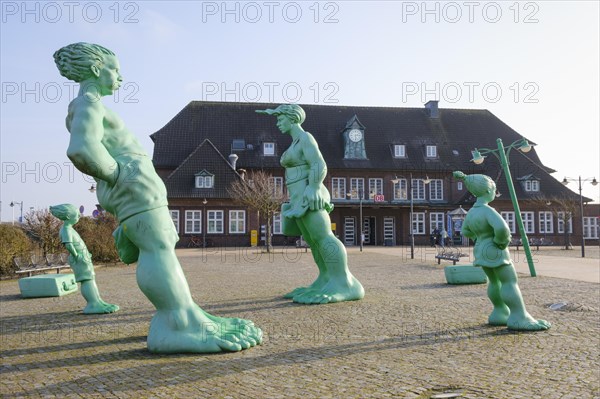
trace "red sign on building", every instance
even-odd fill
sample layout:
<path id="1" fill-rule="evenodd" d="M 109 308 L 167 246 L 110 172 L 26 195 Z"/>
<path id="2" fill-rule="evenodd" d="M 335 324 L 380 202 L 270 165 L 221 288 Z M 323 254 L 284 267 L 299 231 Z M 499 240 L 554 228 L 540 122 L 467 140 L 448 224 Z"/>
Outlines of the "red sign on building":
<path id="1" fill-rule="evenodd" d="M 385 200 L 385 199 L 384 195 L 380 194 L 376 194 L 378 195 L 374 195 L 374 202 L 384 202 Z"/>

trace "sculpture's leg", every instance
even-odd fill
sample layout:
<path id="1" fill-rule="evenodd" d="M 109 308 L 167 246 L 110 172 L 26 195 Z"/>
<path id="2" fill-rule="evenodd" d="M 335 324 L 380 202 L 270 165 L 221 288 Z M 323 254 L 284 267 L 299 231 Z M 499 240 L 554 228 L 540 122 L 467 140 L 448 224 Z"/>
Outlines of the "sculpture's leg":
<path id="1" fill-rule="evenodd" d="M 312 256 L 318 268 L 318 275 L 315 281 L 311 285 L 298 287 L 283 296 L 286 298 L 292 298 L 311 290 L 318 290 L 322 289 L 329 279 L 328 273 L 320 253 L 317 249 L 317 243 L 312 239 L 302 223 L 298 222 L 300 230 L 302 231 L 303 237 L 311 249 Z"/>
<path id="2" fill-rule="evenodd" d="M 119 310 L 119 306 L 114 304 L 110 304 L 103 301 L 100 296 L 95 280 L 94 278 L 89 280 L 81 281 L 81 291 L 82 295 L 87 302 L 87 304 L 83 311 L 84 314 L 100 314 L 111 313 L 115 312 Z"/>
<path id="3" fill-rule="evenodd" d="M 318 251 L 319 255 L 318 260 L 319 269 L 326 270 L 328 279 L 326 284 L 320 288 L 311 289 L 294 297 L 295 302 L 310 304 L 321 304 L 362 299 L 364 295 L 364 290 L 361 284 L 350 272 L 347 265 L 347 255 L 344 245 L 332 234 L 329 215 L 325 210 L 319 211 L 310 211 L 298 222 L 302 230 L 307 232 L 307 236 L 314 243 L 311 247 L 312 251 Z"/>
<path id="4" fill-rule="evenodd" d="M 501 294 L 501 289 L 502 285 L 493 268 L 481 267 L 487 276 L 488 280 L 487 294 L 493 305 L 493 310 L 488 319 L 489 324 L 494 325 L 506 325 L 510 314 L 510 310 L 503 300 Z"/>
<path id="5" fill-rule="evenodd" d="M 518 277 L 512 264 L 493 268 L 501 284 L 501 298 L 511 311 L 507 321 L 507 328 L 514 330 L 524 330 L 528 331 L 545 330 L 551 327 L 550 323 L 544 320 L 536 320 L 527 312 L 525 306 L 518 284 Z"/>
<path id="6" fill-rule="evenodd" d="M 178 353 L 187 352 L 204 353 L 226 351 L 237 351 L 262 343 L 262 332 L 251 321 L 233 318 L 220 318 L 207 313 L 194 303 L 186 280 L 174 250 L 177 237 L 168 211 L 166 207 L 147 211 L 133 216 L 122 222 L 126 236 L 140 249 L 137 270 L 137 281 L 141 290 L 158 310 L 152 319 L 148 336 L 148 348 L 151 352 L 170 353 Z"/>

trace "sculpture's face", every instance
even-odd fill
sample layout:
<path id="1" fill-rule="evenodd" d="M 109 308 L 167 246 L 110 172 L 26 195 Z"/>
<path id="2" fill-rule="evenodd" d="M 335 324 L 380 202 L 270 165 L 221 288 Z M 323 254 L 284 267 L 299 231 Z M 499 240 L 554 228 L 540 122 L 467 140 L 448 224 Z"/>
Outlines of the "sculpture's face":
<path id="1" fill-rule="evenodd" d="M 282 133 L 287 133 L 291 130 L 292 124 L 292 122 L 288 116 L 281 114 L 277 116 L 277 126 Z"/>
<path id="2" fill-rule="evenodd" d="M 100 94 L 104 96 L 113 94 L 115 90 L 119 88 L 122 82 L 122 77 L 119 72 L 120 66 L 118 61 L 116 57 L 111 55 L 104 55 L 104 63 L 102 67 L 98 69 L 97 83 L 99 84 Z"/>

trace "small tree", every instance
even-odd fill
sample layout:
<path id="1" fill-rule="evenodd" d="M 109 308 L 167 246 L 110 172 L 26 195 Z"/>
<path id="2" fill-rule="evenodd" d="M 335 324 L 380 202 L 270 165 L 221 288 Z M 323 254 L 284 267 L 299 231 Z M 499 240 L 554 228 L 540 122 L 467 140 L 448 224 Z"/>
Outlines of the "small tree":
<path id="1" fill-rule="evenodd" d="M 273 214 L 280 211 L 281 204 L 287 199 L 282 189 L 275 186 L 275 181 L 273 176 L 263 171 L 257 171 L 249 174 L 247 180 L 242 179 L 234 181 L 229 188 L 228 192 L 231 198 L 236 202 L 256 211 L 265 216 L 267 221 L 266 232 L 266 245 L 268 253 L 272 250 L 271 227 Z"/>
<path id="2" fill-rule="evenodd" d="M 570 236 L 571 232 L 569 228 L 572 223 L 573 216 L 578 212 L 579 206 L 577 199 L 566 197 L 554 197 L 548 198 L 538 197 L 531 201 L 542 207 L 548 207 L 550 211 L 557 220 L 558 222 L 562 223 L 563 229 L 564 249 L 568 250 L 573 248 L 570 242 Z"/>
<path id="3" fill-rule="evenodd" d="M 110 214 L 106 212 L 101 212 L 98 218 L 82 217 L 74 228 L 80 235 L 86 246 L 92 255 L 93 262 L 118 262 L 119 258 L 112 234 L 118 225 L 116 219 Z"/>
<path id="4" fill-rule="evenodd" d="M 7 275 L 12 274 L 15 270 L 15 266 L 13 262 L 13 257 L 26 257 L 30 252 L 32 248 L 32 243 L 20 227 L 4 224 L 0 224 L 0 275 Z"/>
<path id="5" fill-rule="evenodd" d="M 42 250 L 42 256 L 45 256 L 50 253 L 56 253 L 62 251 L 62 246 L 59 235 L 59 232 L 62 222 L 51 214 L 48 209 L 43 209 L 39 210 L 33 210 L 27 213 L 24 217 L 23 230 L 39 245 Z"/>

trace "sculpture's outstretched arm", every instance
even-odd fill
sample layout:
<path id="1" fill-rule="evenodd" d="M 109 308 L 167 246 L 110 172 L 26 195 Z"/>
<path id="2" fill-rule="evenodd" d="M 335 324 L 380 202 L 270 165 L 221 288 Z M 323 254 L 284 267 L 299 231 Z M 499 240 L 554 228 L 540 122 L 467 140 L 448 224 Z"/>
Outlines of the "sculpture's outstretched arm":
<path id="1" fill-rule="evenodd" d="M 67 155 L 74 164 L 77 169 L 93 177 L 106 181 L 113 186 L 118 176 L 118 165 L 114 158 L 110 155 L 101 141 L 103 137 L 104 131 L 103 121 L 105 112 L 105 108 L 100 102 L 94 101 L 90 101 L 84 97 L 78 97 L 72 104 L 73 117 L 70 126 L 70 130 L 71 136 L 69 146 L 67 150 Z"/>

